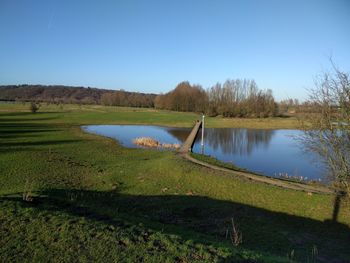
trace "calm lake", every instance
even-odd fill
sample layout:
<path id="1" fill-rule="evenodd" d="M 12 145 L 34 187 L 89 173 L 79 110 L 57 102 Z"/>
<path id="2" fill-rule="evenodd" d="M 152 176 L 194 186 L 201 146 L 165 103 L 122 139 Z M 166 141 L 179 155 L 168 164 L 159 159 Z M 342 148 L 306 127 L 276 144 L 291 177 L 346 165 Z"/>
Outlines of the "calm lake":
<path id="1" fill-rule="evenodd" d="M 253 129 L 231 128 L 206 128 L 204 138 L 204 148 L 201 147 L 201 130 L 198 135 L 193 148 L 193 152 L 206 154 L 216 158 L 222 161 L 229 162 L 242 168 L 262 174 L 274 177 L 303 177 L 304 180 L 314 180 L 326 182 L 325 170 L 317 158 L 313 153 L 304 153 L 301 148 L 298 141 L 293 138 L 302 132 L 298 130 L 275 130 Z M 124 147 L 140 148 L 132 143 L 133 139 L 140 137 L 150 137 L 162 143 L 183 143 L 190 132 L 190 128 L 176 128 L 155 126 L 135 125 L 91 125 L 81 127 L 87 132 L 105 136 L 118 140 Z"/>

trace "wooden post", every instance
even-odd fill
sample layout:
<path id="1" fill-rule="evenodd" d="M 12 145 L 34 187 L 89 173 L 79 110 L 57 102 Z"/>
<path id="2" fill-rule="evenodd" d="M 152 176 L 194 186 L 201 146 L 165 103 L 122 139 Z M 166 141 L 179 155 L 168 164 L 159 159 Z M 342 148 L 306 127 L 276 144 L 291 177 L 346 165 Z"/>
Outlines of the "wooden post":
<path id="1" fill-rule="evenodd" d="M 204 152 L 204 120 L 205 116 L 203 113 L 202 118 L 202 130 L 201 145 L 201 149 L 203 155 Z"/>

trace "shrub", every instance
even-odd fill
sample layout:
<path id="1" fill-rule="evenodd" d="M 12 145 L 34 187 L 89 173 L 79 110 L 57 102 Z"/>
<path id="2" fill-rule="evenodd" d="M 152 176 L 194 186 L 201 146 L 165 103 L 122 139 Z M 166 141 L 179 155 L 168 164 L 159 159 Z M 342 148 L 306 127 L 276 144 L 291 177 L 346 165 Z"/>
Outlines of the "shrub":
<path id="1" fill-rule="evenodd" d="M 39 107 L 35 102 L 31 102 L 30 106 L 30 110 L 32 113 L 36 113 L 39 109 Z"/>

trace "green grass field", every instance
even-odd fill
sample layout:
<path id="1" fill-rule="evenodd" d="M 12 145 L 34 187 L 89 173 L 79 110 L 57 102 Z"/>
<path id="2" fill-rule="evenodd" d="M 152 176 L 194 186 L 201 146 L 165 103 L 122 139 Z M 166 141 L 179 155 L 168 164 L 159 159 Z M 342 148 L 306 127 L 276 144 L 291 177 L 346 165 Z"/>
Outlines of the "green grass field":
<path id="1" fill-rule="evenodd" d="M 152 124 L 182 127 L 192 127 L 195 120 L 200 119 L 202 115 L 191 113 L 175 112 L 151 109 L 147 109 L 124 107 L 111 107 L 96 105 L 86 106 L 88 105 L 50 105 L 43 104 L 37 115 L 48 116 L 44 113 L 50 113 L 50 117 L 45 120 L 45 123 L 55 123 L 75 125 L 92 124 Z M 296 118 L 268 118 L 262 119 L 258 118 L 254 119 L 226 118 L 218 117 L 206 117 L 206 126 L 215 128 L 218 127 L 222 128 L 226 127 L 273 129 L 294 129 L 301 126 Z M 29 112 L 29 104 L 5 104 L 0 104 L 0 111 L 5 112 Z"/>
<path id="2" fill-rule="evenodd" d="M 45 262 L 49 261 L 62 262 L 108 261 L 129 262 L 282 262 L 296 261 L 308 262 L 336 260 L 340 262 L 350 261 L 350 209 L 345 200 L 341 199 L 337 217 L 333 216 L 335 205 L 335 196 L 314 194 L 283 189 L 214 171 L 189 163 L 174 152 L 139 149 L 125 149 L 113 140 L 84 133 L 79 126 L 85 124 L 111 124 L 115 123 L 150 124 L 190 127 L 199 116 L 195 114 L 129 108 L 68 105 L 43 105 L 37 114 L 30 113 L 26 104 L 0 104 L 0 236 L 0 262 Z M 245 120 L 237 119 L 207 118 L 208 127 L 294 128 L 298 125 L 296 119 L 257 119 Z M 232 217 L 243 235 L 243 243 L 234 247 L 230 240 Z M 24 192 L 34 200 L 22 201 Z"/>

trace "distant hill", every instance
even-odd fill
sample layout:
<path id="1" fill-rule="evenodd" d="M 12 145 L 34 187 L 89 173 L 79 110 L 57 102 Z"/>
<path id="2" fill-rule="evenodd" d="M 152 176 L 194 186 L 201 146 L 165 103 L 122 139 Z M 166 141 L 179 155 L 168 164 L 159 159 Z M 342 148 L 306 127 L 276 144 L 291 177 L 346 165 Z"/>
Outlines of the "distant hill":
<path id="1" fill-rule="evenodd" d="M 129 92 L 121 90 L 116 91 L 114 90 L 100 89 L 87 87 L 77 87 L 58 85 L 52 85 L 48 86 L 42 85 L 8 85 L 4 86 L 0 86 L 0 100 L 13 101 L 32 101 L 54 103 L 67 103 L 90 104 L 101 104 L 118 106 L 153 107 L 154 105 L 155 94 L 149 94 L 133 92 Z M 116 97 L 123 98 L 118 100 L 112 99 Z"/>

